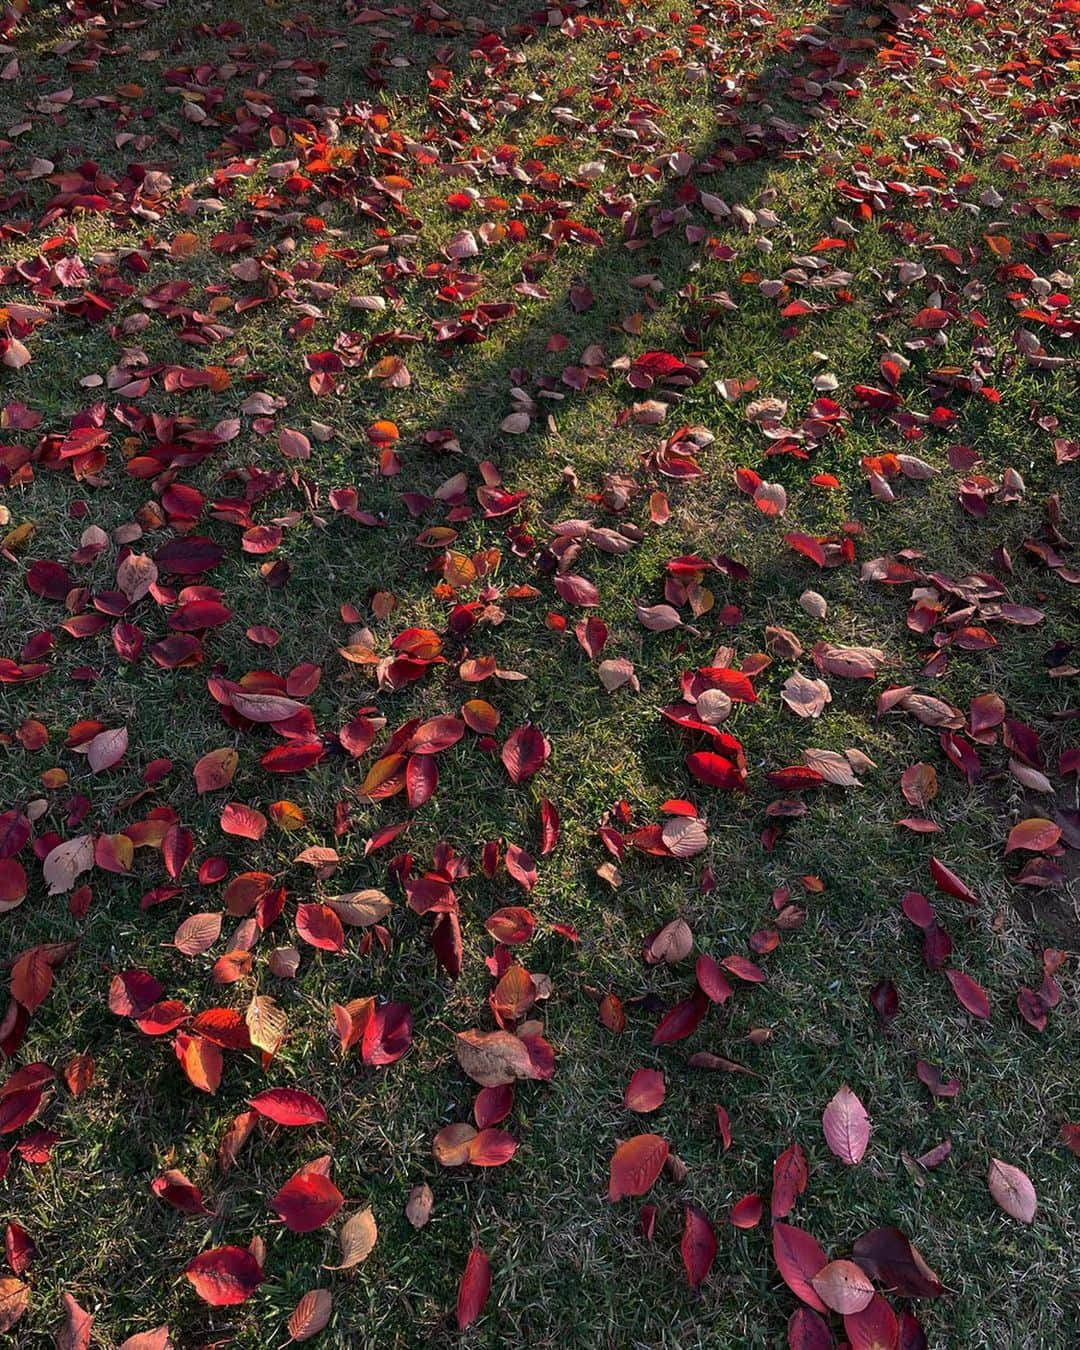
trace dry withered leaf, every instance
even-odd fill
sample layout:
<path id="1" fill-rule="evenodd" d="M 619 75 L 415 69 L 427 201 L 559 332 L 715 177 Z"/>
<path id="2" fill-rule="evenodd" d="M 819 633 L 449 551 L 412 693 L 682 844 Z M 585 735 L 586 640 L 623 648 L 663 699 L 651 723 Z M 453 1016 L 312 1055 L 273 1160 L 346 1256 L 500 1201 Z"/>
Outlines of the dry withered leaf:
<path id="1" fill-rule="evenodd" d="M 333 1310 L 333 1297 L 331 1291 L 324 1289 L 314 1289 L 303 1295 L 290 1315 L 286 1326 L 293 1342 L 302 1342 L 317 1336 L 328 1324 Z"/>
<path id="2" fill-rule="evenodd" d="M 821 716 L 832 697 L 830 689 L 823 679 L 809 679 L 797 671 L 786 680 L 781 690 L 781 699 L 798 716 L 804 718 L 816 718 Z"/>
<path id="3" fill-rule="evenodd" d="M 352 1269 L 367 1259 L 376 1243 L 379 1232 L 370 1206 L 350 1216 L 339 1231 L 338 1240 L 341 1252 L 340 1265 L 324 1267 L 328 1269 Z"/>
<path id="4" fill-rule="evenodd" d="M 425 1226 L 430 1219 L 434 1208 L 434 1194 L 430 1187 L 427 1183 L 420 1183 L 413 1187 L 409 1195 L 405 1208 L 405 1216 L 414 1229 L 419 1229 Z"/>
<path id="5" fill-rule="evenodd" d="M 1022 1169 L 994 1158 L 990 1163 L 988 1175 L 988 1185 L 991 1195 L 1000 1208 L 1019 1222 L 1029 1225 L 1034 1222 L 1038 1206 L 1037 1196 L 1030 1179 Z"/>

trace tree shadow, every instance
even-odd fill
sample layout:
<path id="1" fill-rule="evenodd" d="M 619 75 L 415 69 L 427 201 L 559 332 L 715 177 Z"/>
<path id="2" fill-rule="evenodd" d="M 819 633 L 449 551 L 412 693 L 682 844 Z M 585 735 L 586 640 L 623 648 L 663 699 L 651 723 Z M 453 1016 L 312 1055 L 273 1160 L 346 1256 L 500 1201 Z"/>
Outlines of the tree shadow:
<path id="1" fill-rule="evenodd" d="M 574 221 L 572 210 L 555 213 L 548 232 L 566 239 L 553 248 L 549 266 L 556 266 L 561 248 L 577 250 L 573 279 L 522 318 L 518 335 L 501 342 L 498 326 L 491 330 L 499 351 L 455 384 L 455 364 L 469 361 L 453 341 L 435 344 L 445 360 L 450 388 L 438 408 L 438 427 L 452 432 L 469 458 L 486 459 L 493 410 L 507 414 L 522 406 L 510 399 L 511 386 L 518 386 L 534 401 L 533 421 L 526 435 L 502 437 L 503 454 L 493 457 L 502 470 L 525 452 L 544 423 L 543 414 L 551 396 L 587 397 L 588 389 L 542 371 L 545 356 L 560 349 L 567 331 L 581 331 L 585 323 L 603 349 L 604 364 L 622 371 L 646 349 L 624 325 L 629 298 L 638 291 L 652 310 L 645 320 L 652 348 L 686 356 L 707 345 L 706 328 L 722 314 L 725 298 L 698 295 L 693 276 L 706 248 L 725 258 L 732 232 L 754 233 L 763 193 L 766 209 L 782 195 L 786 171 L 815 152 L 807 143 L 817 120 L 842 107 L 844 93 L 833 82 L 854 80 L 892 31 L 892 14 L 881 5 L 833 4 L 821 18 L 775 34 L 769 58 L 757 72 L 738 72 L 722 82 L 710 103 L 715 116 L 691 147 L 668 147 L 653 160 L 659 180 L 652 194 L 626 207 L 620 239 L 590 243 Z M 663 382 L 626 384 L 635 397 L 677 400 L 678 385 Z M 659 300 L 641 275 L 663 269 Z M 566 347 L 572 369 L 581 355 Z M 516 27 L 512 12 L 505 27 L 508 34 Z M 487 337 L 475 344 L 482 353 Z"/>

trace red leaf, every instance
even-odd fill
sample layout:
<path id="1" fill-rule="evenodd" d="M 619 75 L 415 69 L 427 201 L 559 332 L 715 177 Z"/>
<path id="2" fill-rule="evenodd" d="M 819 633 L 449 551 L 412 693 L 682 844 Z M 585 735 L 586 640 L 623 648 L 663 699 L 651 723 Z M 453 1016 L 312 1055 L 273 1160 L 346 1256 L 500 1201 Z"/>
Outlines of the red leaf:
<path id="1" fill-rule="evenodd" d="M 456 1315 L 459 1329 L 463 1331 L 476 1321 L 482 1312 L 489 1296 L 491 1285 L 491 1266 L 489 1258 L 481 1248 L 475 1246 L 470 1253 L 458 1287 Z"/>
<path id="2" fill-rule="evenodd" d="M 748 1194 L 738 1201 L 732 1208 L 729 1214 L 729 1219 L 733 1226 L 742 1229 L 749 1229 L 758 1226 L 764 1212 L 764 1203 L 760 1195 L 754 1194 Z"/>
<path id="3" fill-rule="evenodd" d="M 147 972 L 135 968 L 113 976 L 108 995 L 108 1007 L 116 1016 L 133 1017 L 146 1011 L 159 1000 L 165 988 Z"/>
<path id="4" fill-rule="evenodd" d="M 746 779 L 745 771 L 728 758 L 715 752 L 707 751 L 697 751 L 687 756 L 686 763 L 688 770 L 695 778 L 709 786 L 727 790 L 740 790 L 744 787 Z"/>
<path id="5" fill-rule="evenodd" d="M 608 628 L 602 619 L 594 616 L 580 622 L 575 626 L 575 634 L 579 643 L 590 659 L 595 660 L 601 653 L 608 639 Z"/>
<path id="6" fill-rule="evenodd" d="M 319 949 L 334 952 L 340 952 L 344 949 L 345 941 L 344 929 L 341 920 L 335 911 L 326 905 L 312 902 L 300 904 L 297 909 L 296 926 L 300 937 L 306 942 Z"/>
<path id="7" fill-rule="evenodd" d="M 15 1275 L 22 1276 L 30 1266 L 36 1253 L 36 1245 L 19 1223 L 13 1220 L 7 1224 L 4 1237 L 4 1250 L 9 1267 Z"/>
<path id="8" fill-rule="evenodd" d="M 962 972 L 947 968 L 945 974 L 958 1001 L 975 1017 L 981 1019 L 990 1019 L 989 1000 L 984 990 L 973 978 Z"/>
<path id="9" fill-rule="evenodd" d="M 935 915 L 934 910 L 923 893 L 912 891 L 907 891 L 902 899 L 901 906 L 905 917 L 917 927 L 924 930 L 934 923 Z"/>
<path id="10" fill-rule="evenodd" d="M 453 746 L 461 739 L 465 731 L 465 723 L 458 718 L 448 715 L 432 717 L 419 725 L 413 733 L 404 749 L 408 753 L 420 755 L 433 755 Z"/>
<path id="11" fill-rule="evenodd" d="M 250 1099 L 248 1104 L 260 1115 L 280 1125 L 295 1127 L 327 1123 L 326 1110 L 313 1096 L 299 1089 L 285 1088 L 274 1088 L 263 1092 Z"/>
<path id="12" fill-rule="evenodd" d="M 645 1068 L 640 1068 L 633 1073 L 624 1095 L 624 1104 L 627 1109 L 640 1113 L 648 1113 L 657 1109 L 663 1104 L 665 1097 L 665 1083 L 663 1073 L 659 1071 Z"/>
<path id="13" fill-rule="evenodd" d="M 702 954 L 696 959 L 695 974 L 699 988 L 712 1003 L 723 1004 L 732 994 L 732 987 L 720 966 L 710 955 Z"/>
<path id="14" fill-rule="evenodd" d="M 801 791 L 821 787 L 826 781 L 823 775 L 817 770 L 805 765 L 792 765 L 779 770 L 771 771 L 766 776 L 772 786 L 783 792 Z"/>
<path id="15" fill-rule="evenodd" d="M 94 1317 L 79 1305 L 75 1298 L 70 1293 L 64 1292 L 63 1297 L 66 1321 L 63 1327 L 56 1335 L 56 1350 L 89 1350 L 91 1342 L 91 1330 Z"/>
<path id="16" fill-rule="evenodd" d="M 553 580 L 560 597 L 565 603 L 582 607 L 594 607 L 600 604 L 599 594 L 594 584 L 586 578 L 572 575 L 557 575 Z"/>
<path id="17" fill-rule="evenodd" d="M 219 1046 L 201 1036 L 178 1032 L 174 1045 L 176 1055 L 186 1076 L 195 1087 L 212 1095 L 220 1085 L 224 1064 L 223 1054 Z"/>
<path id="18" fill-rule="evenodd" d="M 825 550 L 822 546 L 814 537 L 802 532 L 790 532 L 784 536 L 784 542 L 792 549 L 808 558 L 820 567 L 824 567 L 826 560 Z"/>
<path id="19" fill-rule="evenodd" d="M 800 1307 L 792 1314 L 788 1324 L 788 1350 L 834 1350 L 835 1341 L 827 1325 L 817 1313 L 805 1307 Z"/>
<path id="20" fill-rule="evenodd" d="M 202 1253 L 189 1262 L 184 1272 L 200 1297 L 211 1306 L 220 1307 L 242 1303 L 252 1295 L 265 1278 L 260 1264 L 248 1250 L 234 1246 L 222 1246 Z"/>
<path id="21" fill-rule="evenodd" d="M 154 554 L 154 561 L 161 570 L 177 575 L 199 575 L 214 568 L 221 562 L 225 551 L 222 546 L 205 537 L 196 535 L 185 535 L 169 541 Z"/>
<path id="22" fill-rule="evenodd" d="M 664 1015 L 653 1034 L 652 1045 L 666 1044 L 689 1037 L 704 1018 L 709 1006 L 709 1001 L 700 991 L 696 991 L 693 995 L 675 1005 Z"/>
<path id="23" fill-rule="evenodd" d="M 303 772 L 322 760 L 326 754 L 326 748 L 321 741 L 300 741 L 271 748 L 260 757 L 260 766 L 269 772 L 282 774 Z"/>
<path id="24" fill-rule="evenodd" d="M 721 964 L 726 970 L 737 978 L 748 983 L 759 984 L 767 982 L 767 977 L 762 969 L 748 959 L 737 953 L 733 953 L 725 957 Z"/>
<path id="25" fill-rule="evenodd" d="M 10 987 L 12 996 L 29 1013 L 35 1012 L 47 996 L 53 984 L 53 969 L 45 947 L 33 947 L 22 953 L 14 963 L 11 970 Z"/>
<path id="26" fill-rule="evenodd" d="M 173 1168 L 151 1181 L 151 1189 L 154 1194 L 181 1212 L 194 1215 L 212 1213 L 204 1203 L 201 1191 L 181 1172 Z"/>
<path id="27" fill-rule="evenodd" d="M 853 1245 L 853 1257 L 871 1278 L 901 1296 L 911 1298 L 936 1297 L 944 1293 L 944 1287 L 938 1277 L 927 1265 L 915 1247 L 900 1229 L 889 1225 L 871 1230 L 859 1237 Z"/>
<path id="28" fill-rule="evenodd" d="M 513 1157 L 518 1147 L 517 1141 L 507 1132 L 491 1128 L 483 1128 L 468 1143 L 468 1161 L 475 1166 L 486 1167 L 495 1167 L 503 1165 Z"/>
<path id="29" fill-rule="evenodd" d="M 899 1333 L 898 1350 L 927 1350 L 929 1343 L 919 1319 L 909 1310 L 903 1309 L 899 1317 Z"/>
<path id="30" fill-rule="evenodd" d="M 1019 850 L 1039 852 L 1051 849 L 1058 843 L 1062 835 L 1061 827 L 1046 818 L 1035 817 L 1024 820 L 1012 828 L 1008 837 L 1005 850 L 1006 854 Z"/>
<path id="31" fill-rule="evenodd" d="M 715 1258 L 717 1250 L 717 1242 L 713 1226 L 704 1212 L 694 1205 L 687 1205 L 684 1212 L 684 1224 L 680 1247 L 683 1263 L 691 1290 L 697 1288 L 707 1276 Z"/>
<path id="32" fill-rule="evenodd" d="M 828 1263 L 828 1259 L 816 1240 L 804 1230 L 779 1221 L 773 1226 L 773 1251 L 774 1259 L 781 1276 L 794 1294 L 819 1313 L 826 1313 L 826 1307 L 812 1286 L 812 1280 Z"/>
<path id="33" fill-rule="evenodd" d="M 808 1168 L 804 1152 L 796 1142 L 778 1156 L 774 1163 L 771 1202 L 771 1214 L 774 1219 L 785 1219 L 794 1206 L 799 1195 L 804 1192 L 808 1183 Z"/>
<path id="34" fill-rule="evenodd" d="M 178 1000 L 164 1000 L 153 1005 L 135 1017 L 135 1024 L 144 1034 L 152 1036 L 166 1035 L 188 1020 L 190 1014 L 186 1006 Z"/>
<path id="35" fill-rule="evenodd" d="M 501 750 L 501 759 L 512 781 L 516 784 L 522 784 L 534 776 L 550 756 L 551 748 L 547 739 L 539 729 L 529 724 L 515 730 L 508 737 Z"/>
<path id="36" fill-rule="evenodd" d="M 194 849 L 194 837 L 191 831 L 179 826 L 173 826 L 168 830 L 162 843 L 162 859 L 168 874 L 173 880 L 179 879 Z"/>
<path id="37" fill-rule="evenodd" d="M 220 825 L 224 833 L 257 841 L 265 835 L 268 823 L 264 814 L 254 808 L 238 802 L 228 802 L 221 812 Z"/>
<path id="38" fill-rule="evenodd" d="M 117 1350 L 172 1350 L 173 1342 L 167 1324 L 147 1332 L 136 1333 L 124 1340 Z"/>
<path id="39" fill-rule="evenodd" d="M 509 1115 L 514 1103 L 514 1089 L 511 1083 L 492 1087 L 484 1087 L 478 1092 L 473 1104 L 473 1113 L 478 1129 L 482 1131 L 501 1122 Z"/>
<path id="40" fill-rule="evenodd" d="M 625 1196 L 637 1196 L 645 1194 L 656 1181 L 668 1157 L 669 1146 L 666 1140 L 654 1134 L 641 1134 L 625 1141 L 618 1146 L 611 1160 L 608 1199 L 614 1203 Z"/>
<path id="41" fill-rule="evenodd" d="M 935 857 L 931 857 L 930 864 L 930 874 L 937 889 L 956 898 L 963 900 L 970 904 L 978 904 L 978 898 L 972 890 L 953 872 Z"/>
<path id="42" fill-rule="evenodd" d="M 13 1088 L 10 1081 L 5 1086 L 5 1094 L 0 1100 L 0 1134 L 12 1133 L 33 1119 L 42 1106 L 44 1098 L 41 1087 L 33 1086 L 22 1088 Z"/>
<path id="43" fill-rule="evenodd" d="M 364 1063 L 373 1066 L 387 1065 L 394 1062 L 405 1054 L 411 1044 L 412 1032 L 411 1010 L 408 1004 L 389 1002 L 378 1006 L 366 1023 L 361 1040 L 361 1057 Z"/>
<path id="44" fill-rule="evenodd" d="M 540 803 L 541 830 L 540 856 L 545 857 L 553 852 L 558 843 L 560 830 L 560 822 L 558 813 L 555 806 L 545 797 Z"/>
<path id="45" fill-rule="evenodd" d="M 497 941 L 509 945 L 516 945 L 528 941 L 536 930 L 536 920 L 527 908 L 510 906 L 501 908 L 491 914 L 485 922 L 485 928 Z"/>
<path id="46" fill-rule="evenodd" d="M 876 1292 L 863 1310 L 843 1315 L 844 1329 L 852 1350 L 896 1350 L 899 1342 L 899 1325 L 895 1314 L 886 1299 Z"/>
<path id="47" fill-rule="evenodd" d="M 293 1175 L 271 1199 L 270 1206 L 291 1231 L 303 1233 L 315 1231 L 335 1216 L 344 1202 L 344 1197 L 328 1177 L 317 1172 L 302 1171 Z"/>
<path id="48" fill-rule="evenodd" d="M 15 858 L 0 858 L 0 914 L 18 905 L 27 895 L 27 877 L 24 867 Z"/>

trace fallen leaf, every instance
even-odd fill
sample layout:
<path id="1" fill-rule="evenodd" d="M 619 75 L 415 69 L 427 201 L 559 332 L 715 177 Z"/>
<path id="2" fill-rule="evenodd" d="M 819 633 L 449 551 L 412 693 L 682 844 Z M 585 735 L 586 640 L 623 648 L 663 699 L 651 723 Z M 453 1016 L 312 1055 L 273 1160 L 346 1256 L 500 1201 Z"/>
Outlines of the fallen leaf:
<path id="1" fill-rule="evenodd" d="M 658 1178 L 669 1155 L 669 1146 L 666 1140 L 654 1134 L 641 1134 L 625 1141 L 618 1146 L 611 1159 L 608 1195 L 609 1201 L 615 1202 L 626 1196 L 638 1196 L 646 1193 Z"/>
<path id="2" fill-rule="evenodd" d="M 870 1139 L 870 1121 L 862 1104 L 847 1084 L 843 1084 L 825 1108 L 822 1121 L 826 1141 L 831 1151 L 842 1161 L 849 1165 L 857 1165 L 865 1154 Z"/>
<path id="3" fill-rule="evenodd" d="M 1026 1172 L 1015 1166 L 996 1159 L 991 1159 L 988 1175 L 988 1185 L 991 1195 L 1000 1208 L 1021 1223 L 1028 1225 L 1033 1224 L 1037 1210 L 1037 1197 L 1033 1186 Z"/>

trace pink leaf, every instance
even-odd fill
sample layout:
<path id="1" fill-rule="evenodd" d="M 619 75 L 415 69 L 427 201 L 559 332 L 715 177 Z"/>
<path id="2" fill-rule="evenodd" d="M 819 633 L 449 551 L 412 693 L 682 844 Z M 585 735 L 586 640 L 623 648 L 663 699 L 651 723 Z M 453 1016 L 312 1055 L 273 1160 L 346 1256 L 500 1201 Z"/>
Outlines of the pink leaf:
<path id="1" fill-rule="evenodd" d="M 1019 1168 L 994 1158 L 991 1162 L 988 1175 L 988 1187 L 995 1202 L 1008 1214 L 1023 1224 L 1033 1224 L 1037 1209 L 1037 1197 L 1032 1183 L 1027 1175 Z"/>
<path id="2" fill-rule="evenodd" d="M 866 1152 L 870 1135 L 870 1122 L 864 1107 L 858 1098 L 845 1083 L 825 1108 L 822 1119 L 822 1123 L 826 1141 L 831 1151 L 847 1165 L 857 1165 Z"/>

